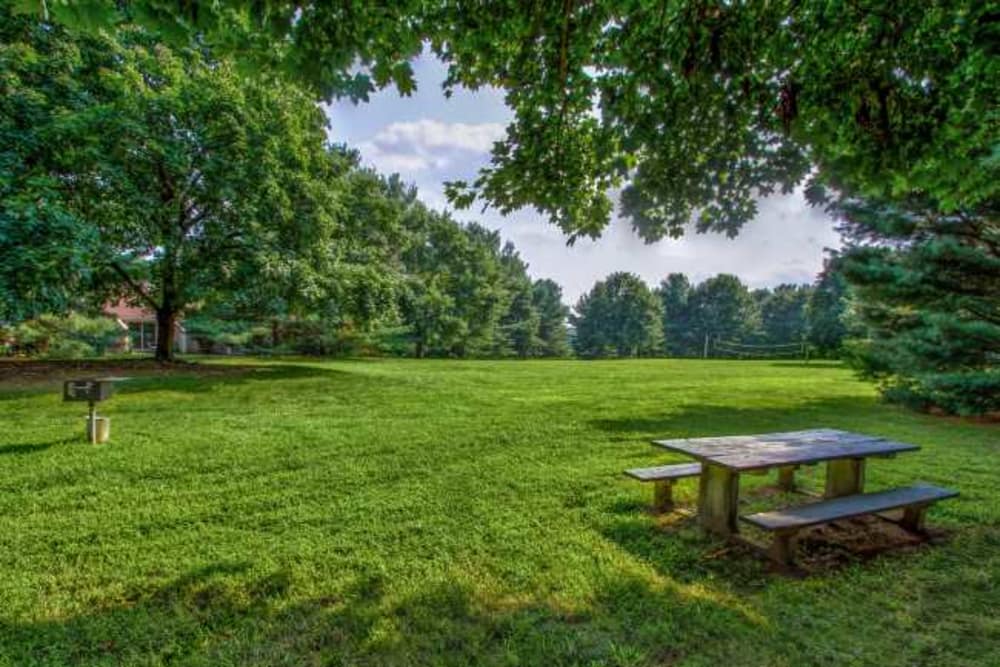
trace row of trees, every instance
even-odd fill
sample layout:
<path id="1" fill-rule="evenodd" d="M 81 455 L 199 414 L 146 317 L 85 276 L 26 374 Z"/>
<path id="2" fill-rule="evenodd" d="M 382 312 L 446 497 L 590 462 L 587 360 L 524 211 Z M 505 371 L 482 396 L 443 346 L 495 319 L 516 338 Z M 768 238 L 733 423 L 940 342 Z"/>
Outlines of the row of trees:
<path id="1" fill-rule="evenodd" d="M 775 353 L 807 344 L 822 353 L 831 354 L 839 350 L 852 325 L 845 281 L 834 262 L 830 262 L 814 285 L 783 284 L 771 289 L 750 290 L 737 276 L 720 274 L 695 285 L 683 273 L 670 273 L 657 288 L 650 289 L 638 276 L 623 272 L 615 273 L 599 283 L 578 302 L 572 319 L 575 329 L 574 347 L 578 354 L 585 357 L 670 355 L 675 356 L 696 356 L 724 353 L 728 344 Z"/>
<path id="2" fill-rule="evenodd" d="M 244 290 L 217 292 L 210 301 L 203 302 L 186 322 L 189 331 L 202 338 L 227 341 L 238 347 L 320 354 L 354 353 L 460 357 L 477 356 L 508 357 L 564 356 L 568 351 L 566 318 L 569 310 L 562 303 L 562 287 L 548 279 L 533 280 L 513 244 L 502 242 L 498 233 L 475 223 L 459 224 L 448 213 L 433 211 L 419 201 L 415 188 L 404 185 L 396 175 L 386 178 L 370 170 L 355 169 L 349 176 L 349 196 L 345 197 L 345 222 L 349 227 L 342 244 L 361 237 L 365 240 L 353 249 L 352 262 L 332 272 L 338 285 L 322 300 L 289 308 L 297 293 L 277 294 L 273 287 L 249 279 Z"/>

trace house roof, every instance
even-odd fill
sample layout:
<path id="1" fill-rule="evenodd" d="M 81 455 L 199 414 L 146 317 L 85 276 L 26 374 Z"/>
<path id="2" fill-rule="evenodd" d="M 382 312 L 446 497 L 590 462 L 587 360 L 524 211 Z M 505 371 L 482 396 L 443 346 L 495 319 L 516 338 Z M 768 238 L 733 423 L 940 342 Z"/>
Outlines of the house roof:
<path id="1" fill-rule="evenodd" d="M 148 309 L 130 304 L 126 300 L 122 299 L 113 304 L 109 303 L 105 305 L 103 310 L 106 314 L 116 318 L 124 322 L 147 321 L 155 321 L 156 317 L 155 313 Z"/>

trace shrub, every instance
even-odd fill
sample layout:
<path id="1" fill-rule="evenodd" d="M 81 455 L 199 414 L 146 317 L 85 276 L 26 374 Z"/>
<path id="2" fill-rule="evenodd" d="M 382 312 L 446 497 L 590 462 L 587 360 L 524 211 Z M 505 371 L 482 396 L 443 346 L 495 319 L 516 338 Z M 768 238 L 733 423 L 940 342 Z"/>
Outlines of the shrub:
<path id="1" fill-rule="evenodd" d="M 125 332 L 116 321 L 106 316 L 89 316 L 77 313 L 72 313 L 67 316 L 45 315 L 17 324 L 8 331 L 11 351 L 15 353 L 52 358 L 76 358 L 103 355 L 110 348 L 120 341 Z"/>

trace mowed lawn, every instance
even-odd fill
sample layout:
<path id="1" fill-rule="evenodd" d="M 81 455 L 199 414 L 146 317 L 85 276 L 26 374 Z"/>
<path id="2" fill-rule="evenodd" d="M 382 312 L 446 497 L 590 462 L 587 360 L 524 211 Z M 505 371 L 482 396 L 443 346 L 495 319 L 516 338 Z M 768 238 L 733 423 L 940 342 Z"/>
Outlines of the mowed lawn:
<path id="1" fill-rule="evenodd" d="M 1000 426 L 914 414 L 877 403 L 873 389 L 836 364 L 660 360 L 636 361 L 240 361 L 260 368 L 233 375 L 142 377 L 125 384 L 103 411 L 112 418 L 112 443 L 95 447 L 80 443 L 86 406 L 62 403 L 54 385 L 0 388 L 0 666 L 58 665 L 1000 665 Z M 624 468 L 682 460 L 647 444 L 651 438 L 762 432 L 826 426 L 866 432 L 920 444 L 922 451 L 869 465 L 869 490 L 922 481 L 958 488 L 963 496 L 933 508 L 928 522 L 951 533 L 940 544 L 894 552 L 799 579 L 770 574 L 765 564 L 703 535 L 690 521 L 647 514 L 652 489 L 621 476 Z M 697 482 L 688 479 L 677 487 L 681 502 L 692 504 Z M 767 478 L 743 477 L 752 500 Z M 815 486 L 821 483 L 822 468 L 803 476 Z"/>

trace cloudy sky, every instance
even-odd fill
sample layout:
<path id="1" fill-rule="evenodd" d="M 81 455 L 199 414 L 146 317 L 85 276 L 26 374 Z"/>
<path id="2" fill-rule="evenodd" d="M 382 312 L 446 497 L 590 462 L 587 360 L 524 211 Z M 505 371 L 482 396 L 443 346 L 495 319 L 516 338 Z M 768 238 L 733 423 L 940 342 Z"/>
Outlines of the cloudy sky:
<path id="1" fill-rule="evenodd" d="M 689 233 L 679 240 L 668 239 L 648 246 L 633 234 L 626 222 L 615 220 L 599 241 L 578 240 L 571 248 L 560 231 L 529 209 L 504 217 L 493 211 L 480 215 L 478 208 L 461 211 L 455 216 L 461 220 L 474 220 L 500 231 L 503 238 L 514 242 L 534 277 L 551 277 L 563 286 L 566 302 L 571 304 L 597 280 L 616 270 L 636 272 L 652 286 L 670 272 L 684 272 L 695 282 L 720 272 L 736 273 L 752 287 L 771 286 L 784 282 L 811 282 L 821 265 L 825 248 L 838 246 L 838 237 L 829 218 L 819 211 L 808 207 L 798 194 L 785 197 L 775 196 L 761 201 L 758 219 L 747 225 L 735 240 L 721 235 Z M 340 101 L 328 107 L 331 139 L 360 149 L 364 162 L 386 173 L 396 172 L 419 188 L 421 199 L 435 209 L 448 207 L 442 184 L 446 180 L 472 179 L 479 168 L 487 163 L 492 142 L 501 137 L 510 115 L 498 90 L 458 91 L 448 100 L 439 89 L 445 75 L 444 67 L 431 57 L 423 57 L 415 65 L 419 88 L 411 98 L 401 98 L 394 89 L 379 92 L 366 105 Z"/>

